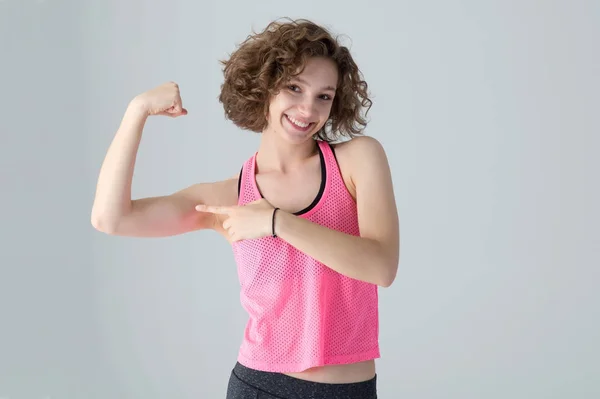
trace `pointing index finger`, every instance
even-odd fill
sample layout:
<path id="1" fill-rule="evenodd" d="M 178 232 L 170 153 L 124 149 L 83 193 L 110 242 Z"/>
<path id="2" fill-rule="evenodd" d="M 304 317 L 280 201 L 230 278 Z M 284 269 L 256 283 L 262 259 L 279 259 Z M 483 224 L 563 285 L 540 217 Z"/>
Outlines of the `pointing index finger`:
<path id="1" fill-rule="evenodd" d="M 200 211 L 205 212 L 220 214 L 229 214 L 231 210 L 229 207 L 218 206 L 204 205 L 201 204 L 196 206 L 196 210 Z"/>

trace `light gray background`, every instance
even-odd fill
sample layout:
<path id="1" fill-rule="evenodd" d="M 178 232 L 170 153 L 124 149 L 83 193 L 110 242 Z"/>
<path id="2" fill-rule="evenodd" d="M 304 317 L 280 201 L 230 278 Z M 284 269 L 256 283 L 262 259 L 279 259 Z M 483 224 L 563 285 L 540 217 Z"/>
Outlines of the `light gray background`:
<path id="1" fill-rule="evenodd" d="M 0 398 L 222 398 L 242 335 L 245 317 L 239 303 L 237 275 L 229 246 L 215 234 L 200 232 L 164 239 L 136 239 L 105 236 L 92 228 L 89 219 L 99 167 L 130 98 L 170 79 L 179 83 L 189 115 L 178 119 L 154 117 L 148 121 L 134 176 L 135 197 L 169 193 L 196 182 L 217 180 L 233 175 L 257 147 L 259 138 L 226 122 L 217 98 L 222 75 L 217 60 L 227 55 L 253 29 L 262 29 L 269 20 L 283 16 L 308 17 L 348 36 L 352 52 L 370 84 L 374 101 L 368 133 L 383 142 L 391 162 L 401 222 L 401 263 L 395 285 L 381 291 L 381 359 L 377 361 L 380 398 L 569 398 L 597 398 L 600 394 L 598 269 L 600 262 L 598 132 L 600 7 L 598 1 L 265 1 L 257 2 L 0 0 L 1 249 L 0 254 Z"/>

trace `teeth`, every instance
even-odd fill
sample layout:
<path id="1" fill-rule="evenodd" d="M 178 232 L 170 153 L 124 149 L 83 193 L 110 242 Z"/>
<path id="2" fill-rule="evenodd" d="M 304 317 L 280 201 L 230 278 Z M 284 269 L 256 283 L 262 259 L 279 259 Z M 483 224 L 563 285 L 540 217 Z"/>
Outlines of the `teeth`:
<path id="1" fill-rule="evenodd" d="M 289 116 L 288 115 L 289 120 L 293 122 L 293 123 L 299 127 L 304 128 L 308 127 L 311 124 L 307 123 L 303 123 L 294 119 L 293 117 Z"/>

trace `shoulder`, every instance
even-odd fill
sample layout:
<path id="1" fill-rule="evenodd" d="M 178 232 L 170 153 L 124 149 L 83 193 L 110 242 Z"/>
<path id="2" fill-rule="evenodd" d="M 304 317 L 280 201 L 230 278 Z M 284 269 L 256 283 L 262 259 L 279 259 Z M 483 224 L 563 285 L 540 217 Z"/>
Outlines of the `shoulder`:
<path id="1" fill-rule="evenodd" d="M 367 159 L 380 157 L 385 155 L 385 151 L 382 144 L 375 138 L 368 136 L 360 136 L 344 142 L 331 145 L 335 150 L 337 155 L 354 158 L 354 163 L 362 162 L 364 157 L 368 157 Z"/>
<path id="2" fill-rule="evenodd" d="M 367 136 L 359 136 L 345 142 L 332 145 L 339 163 L 341 169 L 346 169 L 351 175 L 355 175 L 360 170 L 365 170 L 376 171 L 380 168 L 387 168 L 387 157 L 383 145 L 375 138 Z"/>
<path id="3" fill-rule="evenodd" d="M 389 173 L 389 166 L 383 145 L 375 138 L 368 136 L 360 136 L 344 142 L 331 145 L 335 153 L 339 168 L 347 187 L 354 197 L 356 194 L 356 186 L 359 181 L 373 174 L 385 174 Z"/>

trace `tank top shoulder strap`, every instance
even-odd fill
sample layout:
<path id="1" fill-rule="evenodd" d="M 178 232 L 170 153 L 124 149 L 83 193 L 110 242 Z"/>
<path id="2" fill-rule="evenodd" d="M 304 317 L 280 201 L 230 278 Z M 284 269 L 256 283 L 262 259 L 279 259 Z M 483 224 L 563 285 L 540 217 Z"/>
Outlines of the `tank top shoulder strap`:
<path id="1" fill-rule="evenodd" d="M 242 205 L 253 200 L 248 197 L 253 195 L 252 184 L 252 179 L 254 179 L 255 171 L 254 169 L 256 153 L 246 161 L 244 163 L 239 173 L 238 184 L 237 188 L 238 190 L 238 205 Z"/>
<path id="2" fill-rule="evenodd" d="M 339 184 L 340 181 L 343 182 L 342 177 L 334 150 L 330 143 L 323 141 L 319 141 L 319 145 L 324 158 L 328 179 L 331 184 Z"/>

